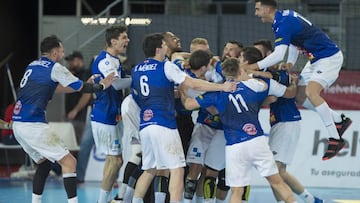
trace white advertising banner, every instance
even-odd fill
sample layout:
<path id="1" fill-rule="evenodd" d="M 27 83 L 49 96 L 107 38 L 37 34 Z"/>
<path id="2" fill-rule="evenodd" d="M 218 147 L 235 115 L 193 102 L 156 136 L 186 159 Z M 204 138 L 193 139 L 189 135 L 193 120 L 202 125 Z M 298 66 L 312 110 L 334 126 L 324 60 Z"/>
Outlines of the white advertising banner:
<path id="1" fill-rule="evenodd" d="M 337 156 L 327 161 L 323 161 L 322 157 L 326 149 L 328 134 L 320 118 L 315 111 L 301 110 L 302 121 L 301 122 L 301 135 L 292 164 L 286 169 L 297 178 L 303 185 L 313 187 L 328 187 L 351 188 L 360 188 L 360 154 L 359 145 L 360 140 L 359 136 L 360 124 L 360 111 L 337 111 L 340 113 L 344 113 L 353 120 L 351 127 L 346 131 L 343 137 L 347 145 Z M 269 109 L 263 109 L 260 113 L 260 119 L 265 133 L 269 133 L 270 126 L 268 121 L 269 115 Z M 253 185 L 268 185 L 265 179 L 260 177 L 254 168 L 252 182 Z"/>

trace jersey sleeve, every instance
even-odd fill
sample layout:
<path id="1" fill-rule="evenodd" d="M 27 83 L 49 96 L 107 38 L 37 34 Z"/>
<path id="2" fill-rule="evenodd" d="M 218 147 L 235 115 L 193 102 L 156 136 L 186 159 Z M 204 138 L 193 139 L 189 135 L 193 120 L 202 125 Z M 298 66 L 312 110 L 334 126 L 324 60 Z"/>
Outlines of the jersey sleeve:
<path id="1" fill-rule="evenodd" d="M 269 91 L 269 95 L 272 95 L 277 97 L 281 97 L 285 94 L 286 88 L 287 87 L 279 83 L 272 79 L 270 79 Z"/>
<path id="2" fill-rule="evenodd" d="M 220 92 L 209 92 L 202 95 L 201 95 L 195 98 L 198 103 L 199 104 L 201 108 L 206 108 L 212 106 L 216 106 L 218 100 L 219 101 L 218 97 L 219 93 Z"/>
<path id="3" fill-rule="evenodd" d="M 98 69 L 103 76 L 106 77 L 111 73 L 115 73 L 114 77 L 121 77 L 118 72 L 117 70 L 118 66 L 119 65 L 115 64 L 114 60 L 110 60 L 107 58 L 105 58 L 100 61 L 99 61 L 98 65 Z"/>
<path id="4" fill-rule="evenodd" d="M 244 84 L 248 87 L 255 92 L 262 92 L 266 90 L 266 83 L 258 80 L 259 79 L 248 79 L 250 80 L 242 81 L 243 85 Z"/>
<path id="5" fill-rule="evenodd" d="M 75 90 L 79 90 L 83 83 L 84 82 L 80 80 L 75 76 L 64 66 L 63 66 L 59 63 L 55 63 L 51 72 L 51 79 L 56 82 L 59 82 L 62 86 L 66 87 L 69 86 L 73 89 Z"/>
<path id="6" fill-rule="evenodd" d="M 276 27 L 274 27 L 275 41 L 274 45 L 277 46 L 283 44 L 290 46 L 292 36 L 298 33 L 300 30 L 301 25 L 300 24 L 296 17 L 291 14 L 291 11 L 287 10 L 284 10 L 282 14 L 282 18 L 281 18 L 279 23 L 276 23 Z"/>
<path id="7" fill-rule="evenodd" d="M 169 81 L 172 81 L 178 84 L 181 84 L 185 79 L 187 75 L 186 74 L 186 73 L 181 70 L 179 70 L 181 69 L 174 64 L 174 63 L 167 61 L 164 65 L 164 70 L 165 74 Z"/>

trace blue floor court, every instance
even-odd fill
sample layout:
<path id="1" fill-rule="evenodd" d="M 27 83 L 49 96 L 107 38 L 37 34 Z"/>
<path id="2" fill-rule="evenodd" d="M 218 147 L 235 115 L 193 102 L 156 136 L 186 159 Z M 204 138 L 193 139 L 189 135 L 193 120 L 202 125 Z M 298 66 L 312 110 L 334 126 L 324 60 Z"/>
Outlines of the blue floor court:
<path id="1" fill-rule="evenodd" d="M 0 203 L 26 203 L 31 202 L 32 185 L 30 180 L 15 181 L 13 180 L 0 179 Z M 326 200 L 326 203 L 360 203 L 360 189 L 347 189 L 325 188 L 308 188 L 309 191 L 318 196 Z M 48 180 L 45 186 L 45 190 L 43 198 L 43 203 L 66 203 L 66 194 L 61 180 L 53 179 L 48 179 Z M 79 203 L 96 203 L 98 197 L 100 182 L 87 182 L 78 186 L 78 195 Z M 270 189 L 266 187 L 252 187 L 251 190 L 249 203 L 275 203 L 275 200 Z M 302 202 L 299 198 L 297 202 L 302 203 Z M 116 193 L 117 189 L 113 191 Z"/>

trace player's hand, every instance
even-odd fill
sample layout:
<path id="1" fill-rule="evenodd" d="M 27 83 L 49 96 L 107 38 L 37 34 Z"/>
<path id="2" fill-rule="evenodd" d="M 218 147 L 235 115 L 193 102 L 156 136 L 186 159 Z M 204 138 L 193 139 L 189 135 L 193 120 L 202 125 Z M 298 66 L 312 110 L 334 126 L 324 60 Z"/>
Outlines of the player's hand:
<path id="1" fill-rule="evenodd" d="M 290 74 L 291 84 L 293 84 L 297 85 L 298 83 L 299 78 L 298 75 L 294 74 Z"/>
<path id="2" fill-rule="evenodd" d="M 278 66 L 280 66 L 280 69 L 284 70 L 288 70 L 286 71 L 290 72 L 293 66 L 293 64 L 291 63 L 282 63 Z"/>
<path id="3" fill-rule="evenodd" d="M 112 83 L 115 79 L 115 73 L 113 73 L 115 72 L 111 73 L 106 77 L 105 78 L 100 80 L 99 83 L 100 85 L 101 83 L 104 87 L 104 89 L 106 89 L 111 86 Z"/>
<path id="4" fill-rule="evenodd" d="M 237 83 L 233 82 L 226 81 L 223 85 L 223 91 L 226 92 L 232 92 L 236 90 Z"/>

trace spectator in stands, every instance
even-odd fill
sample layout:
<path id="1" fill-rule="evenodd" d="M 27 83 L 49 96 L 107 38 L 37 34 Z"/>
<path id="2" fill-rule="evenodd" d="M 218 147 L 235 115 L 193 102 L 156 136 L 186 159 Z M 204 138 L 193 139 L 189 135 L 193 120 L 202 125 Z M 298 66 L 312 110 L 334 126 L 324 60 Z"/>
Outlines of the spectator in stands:
<path id="1" fill-rule="evenodd" d="M 86 116 L 87 106 L 91 98 L 91 94 L 88 94 L 80 92 L 70 93 L 65 95 L 65 105 L 66 119 L 71 121 L 74 127 L 76 134 L 78 143 L 81 139 L 82 132 L 84 127 Z M 78 51 L 73 51 L 72 53 L 65 57 L 66 62 L 67 60 L 68 65 L 67 67 L 71 73 L 77 77 L 82 80 L 86 80 L 90 76 L 90 72 L 84 68 L 84 64 L 83 57 L 82 53 Z"/>

